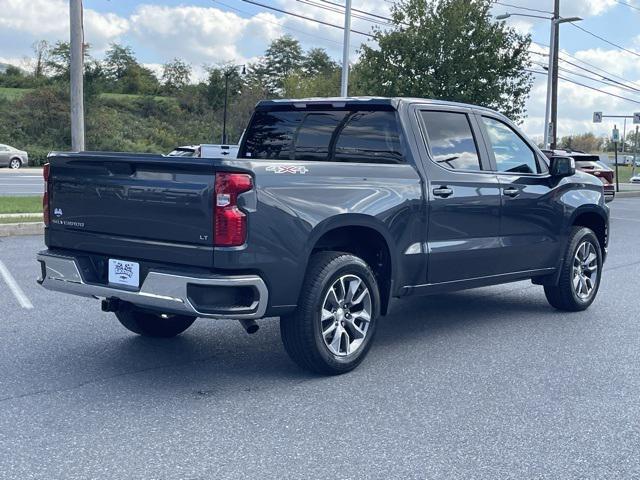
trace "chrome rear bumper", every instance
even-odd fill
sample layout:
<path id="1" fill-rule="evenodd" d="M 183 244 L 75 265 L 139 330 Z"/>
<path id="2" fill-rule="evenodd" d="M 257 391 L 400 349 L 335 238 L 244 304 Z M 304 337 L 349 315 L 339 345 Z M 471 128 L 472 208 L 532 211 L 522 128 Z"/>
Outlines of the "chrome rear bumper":
<path id="1" fill-rule="evenodd" d="M 188 315 L 209 318 L 250 319 L 258 319 L 263 317 L 267 307 L 268 291 L 264 281 L 256 275 L 212 276 L 187 276 L 150 270 L 141 286 L 138 290 L 128 290 L 112 286 L 85 282 L 77 261 L 74 257 L 55 254 L 44 251 L 38 254 L 37 259 L 41 264 L 41 276 L 37 282 L 47 289 L 86 297 L 103 298 L 117 298 L 122 301 L 141 307 L 168 313 Z M 208 312 L 200 311 L 188 295 L 188 285 L 207 287 L 251 287 L 254 292 L 253 302 L 249 305 L 230 309 L 223 306 L 218 312 L 208 308 Z"/>

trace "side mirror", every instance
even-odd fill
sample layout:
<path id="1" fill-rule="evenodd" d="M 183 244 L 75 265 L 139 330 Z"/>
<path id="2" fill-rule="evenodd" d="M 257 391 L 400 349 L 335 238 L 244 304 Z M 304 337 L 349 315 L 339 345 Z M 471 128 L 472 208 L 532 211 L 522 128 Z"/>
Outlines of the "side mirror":
<path id="1" fill-rule="evenodd" d="M 575 161 L 572 157 L 559 156 L 555 156 L 550 159 L 550 172 L 551 176 L 556 177 L 565 177 L 574 175 L 576 170 L 575 167 Z"/>

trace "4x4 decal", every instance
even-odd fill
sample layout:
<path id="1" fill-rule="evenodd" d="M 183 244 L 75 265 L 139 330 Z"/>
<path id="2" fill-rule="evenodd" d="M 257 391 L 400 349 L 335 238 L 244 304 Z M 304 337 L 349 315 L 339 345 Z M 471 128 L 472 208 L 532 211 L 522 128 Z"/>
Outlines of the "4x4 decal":
<path id="1" fill-rule="evenodd" d="M 267 166 L 266 171 L 272 172 L 278 174 L 306 174 L 309 170 L 305 166 L 297 165 L 276 165 L 272 166 Z"/>

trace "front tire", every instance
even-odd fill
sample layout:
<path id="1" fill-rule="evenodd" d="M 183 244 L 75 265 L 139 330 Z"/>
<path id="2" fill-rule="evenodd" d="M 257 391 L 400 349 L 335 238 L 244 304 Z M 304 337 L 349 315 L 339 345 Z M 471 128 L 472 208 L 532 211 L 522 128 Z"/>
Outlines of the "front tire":
<path id="1" fill-rule="evenodd" d="M 574 227 L 569 237 L 569 243 L 561 271 L 558 285 L 544 287 L 546 297 L 551 306 L 559 310 L 576 312 L 585 310 L 593 303 L 599 289 L 603 264 L 601 247 L 597 237 L 591 229 L 583 227 Z"/>
<path id="2" fill-rule="evenodd" d="M 297 309 L 293 314 L 282 317 L 280 321 L 281 336 L 285 349 L 292 359 L 303 369 L 322 374 L 333 375 L 345 373 L 355 368 L 362 362 L 371 346 L 377 324 L 377 319 L 380 309 L 380 296 L 375 276 L 370 267 L 361 259 L 350 254 L 337 252 L 320 252 L 311 257 L 301 292 Z"/>
<path id="3" fill-rule="evenodd" d="M 12 158 L 9 163 L 9 167 L 12 169 L 17 169 L 21 168 L 22 164 L 21 160 L 17 158 Z"/>
<path id="4" fill-rule="evenodd" d="M 177 315 L 170 315 L 158 314 L 133 308 L 126 308 L 115 312 L 117 318 L 123 326 L 132 332 L 140 335 L 150 337 L 169 338 L 174 337 L 183 332 L 193 324 L 197 317 Z"/>

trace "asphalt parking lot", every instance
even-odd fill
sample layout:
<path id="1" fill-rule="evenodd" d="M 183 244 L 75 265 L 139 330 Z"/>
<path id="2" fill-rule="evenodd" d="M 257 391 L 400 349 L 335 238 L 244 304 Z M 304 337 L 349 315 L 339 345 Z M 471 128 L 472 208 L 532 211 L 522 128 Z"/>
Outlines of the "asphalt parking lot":
<path id="1" fill-rule="evenodd" d="M 208 478 L 474 478 L 623 479 L 640 478 L 640 319 L 638 312 L 640 265 L 640 198 L 613 201 L 610 250 L 598 299 L 587 313 L 561 314 L 548 307 L 541 288 L 526 282 L 399 302 L 381 323 L 376 342 L 364 364 L 347 376 L 324 378 L 303 373 L 289 360 L 281 346 L 277 319 L 260 321 L 261 331 L 248 337 L 236 322 L 200 320 L 180 337 L 170 340 L 143 339 L 128 333 L 111 315 L 99 311 L 99 302 L 46 292 L 35 284 L 38 268 L 33 255 L 43 246 L 39 237 L 0 238 L 2 300 L 0 309 L 0 479 L 57 478 Z M 14 296 L 7 280 L 14 279 L 25 298 Z"/>

